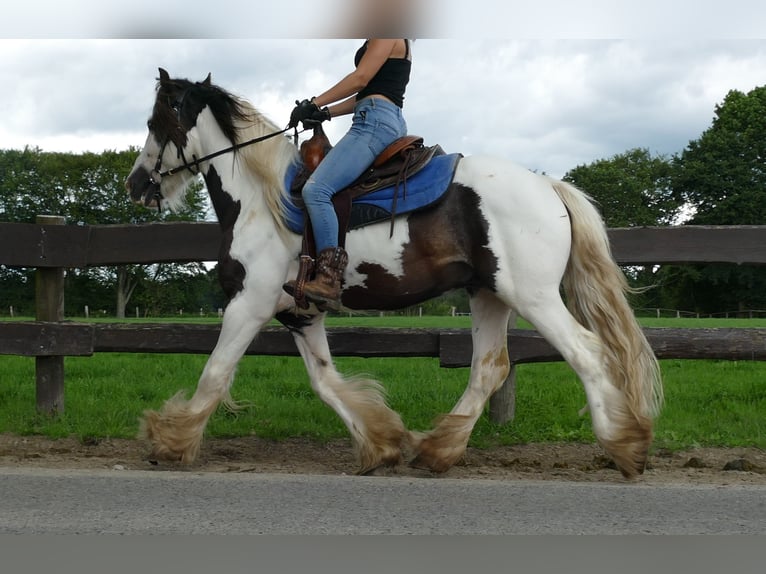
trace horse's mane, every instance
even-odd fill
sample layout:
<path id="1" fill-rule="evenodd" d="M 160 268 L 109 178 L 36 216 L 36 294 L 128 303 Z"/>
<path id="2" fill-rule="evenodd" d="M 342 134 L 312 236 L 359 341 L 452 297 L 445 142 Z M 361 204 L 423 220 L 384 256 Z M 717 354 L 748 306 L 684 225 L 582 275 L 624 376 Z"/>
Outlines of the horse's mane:
<path id="1" fill-rule="evenodd" d="M 250 171 L 259 176 L 263 183 L 262 192 L 268 208 L 274 217 L 275 223 L 280 231 L 287 231 L 284 215 L 286 192 L 285 185 L 285 174 L 289 166 L 296 160 L 297 150 L 286 137 L 278 136 L 242 148 L 238 151 Z M 235 136 L 234 144 L 278 132 L 280 128 L 258 111 L 247 100 L 232 97 L 238 114 L 229 117 L 233 124 Z M 224 119 L 216 117 L 220 124 Z"/>
<path id="2" fill-rule="evenodd" d="M 297 150 L 286 137 L 277 136 L 266 140 L 250 145 L 233 152 L 243 160 L 247 169 L 255 175 L 263 183 L 260 190 L 280 232 L 287 232 L 284 215 L 286 191 L 284 177 L 289 165 L 296 160 Z M 280 131 L 276 125 L 253 107 L 248 101 L 232 94 L 221 87 L 207 83 L 196 83 L 188 82 L 187 88 L 197 93 L 202 101 L 207 105 L 225 136 L 235 144 Z"/>

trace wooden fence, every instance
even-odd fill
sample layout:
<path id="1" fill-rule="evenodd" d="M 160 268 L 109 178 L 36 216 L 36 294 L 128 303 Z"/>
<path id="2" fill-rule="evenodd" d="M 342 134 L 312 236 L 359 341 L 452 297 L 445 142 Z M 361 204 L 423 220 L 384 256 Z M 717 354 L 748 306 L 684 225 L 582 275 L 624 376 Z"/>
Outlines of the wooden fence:
<path id="1" fill-rule="evenodd" d="M 36 357 L 37 408 L 42 412 L 64 412 L 64 356 L 89 356 L 97 352 L 211 353 L 220 331 L 220 325 L 102 324 L 64 322 L 63 270 L 93 266 L 217 260 L 220 230 L 215 223 L 165 223 L 138 225 L 65 226 L 63 218 L 40 216 L 36 224 L 0 223 L 0 265 L 36 268 L 36 322 L 0 322 L 0 353 Z M 710 263 L 766 264 L 766 226 L 738 226 L 611 229 L 609 233 L 614 257 L 622 265 Z M 471 357 L 470 330 L 381 329 L 328 328 L 331 349 L 335 356 L 386 357 L 438 357 L 443 367 L 470 366 Z M 647 336 L 659 358 L 766 360 L 766 329 L 662 329 L 646 329 Z M 509 348 L 512 364 L 561 360 L 560 356 L 536 331 L 508 329 Z M 252 355 L 298 355 L 291 335 L 283 328 L 266 328 L 246 351 Z M 514 370 L 507 381 L 491 400 L 490 415 L 497 423 L 511 419 L 514 407 Z"/>

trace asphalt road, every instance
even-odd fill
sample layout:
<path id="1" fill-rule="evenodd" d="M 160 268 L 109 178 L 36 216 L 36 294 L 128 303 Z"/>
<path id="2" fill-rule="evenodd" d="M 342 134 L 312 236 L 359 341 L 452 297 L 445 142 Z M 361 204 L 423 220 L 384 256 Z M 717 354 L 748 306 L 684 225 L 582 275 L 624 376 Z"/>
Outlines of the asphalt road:
<path id="1" fill-rule="evenodd" d="M 706 486 L 581 483 L 380 477 L 125 471 L 66 471 L 46 469 L 0 468 L 0 534 L 465 534 L 763 534 L 766 530 L 766 486 Z"/>

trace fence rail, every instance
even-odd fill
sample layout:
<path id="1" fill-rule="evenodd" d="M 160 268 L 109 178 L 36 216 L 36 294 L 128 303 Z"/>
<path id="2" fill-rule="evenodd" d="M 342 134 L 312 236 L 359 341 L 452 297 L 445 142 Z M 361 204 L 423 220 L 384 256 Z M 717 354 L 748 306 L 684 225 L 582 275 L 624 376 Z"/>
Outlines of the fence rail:
<path id="1" fill-rule="evenodd" d="M 171 262 L 217 261 L 221 234 L 217 223 L 176 222 L 134 225 L 101 225 L 83 226 L 13 223 L 0 223 L 0 264 L 17 267 L 51 267 L 78 268 L 93 266 Z M 711 263 L 766 264 L 766 226 L 678 226 L 674 227 L 611 228 L 608 232 L 613 254 L 619 264 L 629 265 Z"/>
<path id="2" fill-rule="evenodd" d="M 41 322 L 0 322 L 0 354 L 39 357 L 62 356 L 91 356 L 96 353 L 107 352 L 185 354 L 209 354 L 216 344 L 221 325 L 73 323 Z M 472 348 L 470 329 L 423 329 L 351 328 L 336 327 L 326 329 L 333 356 L 360 357 L 422 357 L 439 358 L 442 368 L 470 367 Z M 659 359 L 693 359 L 750 360 L 766 361 L 766 328 L 645 328 L 644 332 Z M 508 329 L 509 359 L 515 364 L 558 361 L 564 359 L 536 330 Z M 299 356 L 291 334 L 284 328 L 270 327 L 262 330 L 246 351 L 246 355 Z"/>
<path id="3" fill-rule="evenodd" d="M 62 412 L 64 404 L 63 356 L 88 356 L 100 352 L 209 353 L 216 343 L 220 325 L 96 324 L 63 322 L 63 269 L 95 266 L 217 260 L 221 235 L 217 223 L 164 223 L 137 225 L 65 226 L 62 218 L 39 217 L 37 224 L 0 223 L 0 265 L 36 268 L 36 322 L 0 322 L 0 353 L 36 357 L 37 409 L 46 412 Z M 766 226 L 684 226 L 680 227 L 609 229 L 609 238 L 615 260 L 624 265 L 711 263 L 766 264 Z M 443 367 L 469 366 L 471 358 L 470 330 L 374 329 L 334 329 L 327 329 L 331 348 L 336 356 L 386 357 L 438 357 Z M 766 329 L 645 329 L 646 335 L 659 358 L 766 360 Z M 561 360 L 560 356 L 536 331 L 509 329 L 509 352 L 513 364 Z M 260 333 L 246 353 L 257 355 L 298 355 L 292 337 L 285 329 L 269 328 Z M 513 416 L 513 370 L 507 382 L 491 401 L 490 412 L 495 421 L 505 421 Z"/>

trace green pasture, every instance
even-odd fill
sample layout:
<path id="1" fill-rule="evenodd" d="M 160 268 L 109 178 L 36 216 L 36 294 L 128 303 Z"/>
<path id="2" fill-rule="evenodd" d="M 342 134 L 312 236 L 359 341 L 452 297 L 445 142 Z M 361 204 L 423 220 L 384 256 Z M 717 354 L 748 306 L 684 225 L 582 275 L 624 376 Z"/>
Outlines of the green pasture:
<path id="1" fill-rule="evenodd" d="M 0 432 L 45 435 L 55 437 L 134 437 L 142 410 L 161 407 L 162 402 L 180 389 L 192 393 L 207 357 L 199 355 L 99 354 L 92 357 L 66 357 L 66 406 L 64 415 L 54 418 L 35 413 L 34 358 L 0 356 Z M 698 446 L 754 446 L 766 449 L 766 365 L 760 362 L 669 360 L 661 361 L 667 403 L 657 423 L 655 446 L 676 449 Z M 211 419 L 207 435 L 220 437 L 256 435 L 277 439 L 304 435 L 320 441 L 348 436 L 339 418 L 314 395 L 299 357 L 245 357 L 240 364 L 233 390 L 233 397 L 249 406 L 234 414 L 220 409 Z M 578 417 L 578 410 L 586 403 L 582 386 L 566 363 L 524 364 L 517 367 L 517 404 L 515 421 L 497 426 L 482 416 L 471 439 L 474 446 L 550 441 L 593 442 L 589 416 Z M 441 369 L 437 359 L 362 359 L 342 357 L 335 361 L 343 374 L 367 375 L 384 382 L 391 406 L 401 413 L 408 429 L 428 430 L 434 417 L 450 410 L 464 389 L 469 369 Z M 466 317 L 330 317 L 329 326 L 436 328 L 466 328 L 471 320 Z M 766 327 L 766 319 L 642 319 L 643 325 L 657 327 Z"/>

